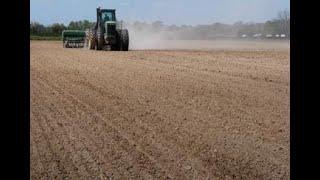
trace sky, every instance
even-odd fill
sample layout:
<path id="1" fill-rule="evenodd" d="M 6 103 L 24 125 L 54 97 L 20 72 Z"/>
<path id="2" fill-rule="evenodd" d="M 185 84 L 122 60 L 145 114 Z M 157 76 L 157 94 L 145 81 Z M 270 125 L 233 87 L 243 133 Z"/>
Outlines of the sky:
<path id="1" fill-rule="evenodd" d="M 30 0 L 30 21 L 35 21 L 47 25 L 54 23 L 64 23 L 66 26 L 70 21 L 85 20 L 96 21 L 96 8 L 98 7 L 116 9 L 116 15 L 118 20 L 122 20 L 130 22 L 138 21 L 142 21 L 150 23 L 159 20 L 168 25 L 176 24 L 174 25 L 188 25 L 211 24 L 217 22 L 231 24 L 238 21 L 249 22 L 263 22 L 275 18 L 280 10 L 290 10 L 290 0 L 103 0 Z"/>

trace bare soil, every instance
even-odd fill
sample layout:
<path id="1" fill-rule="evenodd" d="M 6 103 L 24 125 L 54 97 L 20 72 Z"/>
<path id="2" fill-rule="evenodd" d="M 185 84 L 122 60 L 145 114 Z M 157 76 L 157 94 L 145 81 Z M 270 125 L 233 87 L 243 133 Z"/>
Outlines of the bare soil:
<path id="1" fill-rule="evenodd" d="M 30 41 L 31 75 L 31 179 L 289 179 L 289 131 L 290 80 L 289 75 L 289 48 L 277 49 L 268 48 L 264 49 L 247 48 L 240 50 L 223 48 L 204 50 L 148 50 L 121 52 L 92 51 L 81 49 L 63 49 L 61 42 Z"/>

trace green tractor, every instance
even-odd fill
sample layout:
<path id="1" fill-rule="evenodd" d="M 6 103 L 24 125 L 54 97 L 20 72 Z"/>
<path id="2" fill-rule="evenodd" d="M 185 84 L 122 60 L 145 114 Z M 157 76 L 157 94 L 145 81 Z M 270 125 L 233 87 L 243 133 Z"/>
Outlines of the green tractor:
<path id="1" fill-rule="evenodd" d="M 90 28 L 85 31 L 86 37 L 85 39 L 84 46 L 88 48 L 88 49 L 103 50 L 124 51 L 128 51 L 129 47 L 129 34 L 127 29 L 123 29 L 122 27 L 122 23 L 117 22 L 116 18 L 115 9 L 103 9 L 97 8 L 97 20 L 94 26 L 95 27 Z"/>

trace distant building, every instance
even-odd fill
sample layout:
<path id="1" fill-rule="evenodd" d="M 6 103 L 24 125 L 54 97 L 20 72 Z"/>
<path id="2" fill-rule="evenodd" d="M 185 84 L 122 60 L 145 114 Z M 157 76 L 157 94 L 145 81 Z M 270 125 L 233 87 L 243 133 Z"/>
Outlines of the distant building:
<path id="1" fill-rule="evenodd" d="M 254 34 L 253 36 L 254 38 L 258 38 L 262 36 L 262 34 Z"/>

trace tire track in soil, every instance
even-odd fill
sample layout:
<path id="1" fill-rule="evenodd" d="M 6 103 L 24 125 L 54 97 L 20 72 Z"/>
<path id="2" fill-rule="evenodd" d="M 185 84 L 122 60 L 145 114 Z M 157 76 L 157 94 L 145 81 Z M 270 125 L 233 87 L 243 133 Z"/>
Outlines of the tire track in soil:
<path id="1" fill-rule="evenodd" d="M 112 145 L 116 146 L 116 150 L 118 151 L 122 149 L 126 151 L 127 154 L 132 153 L 129 155 L 137 156 L 139 157 L 135 157 L 137 161 L 139 161 L 143 162 L 143 165 L 150 173 L 155 174 L 154 171 L 147 166 L 145 165 L 151 165 L 146 158 L 139 154 L 140 151 L 136 152 L 132 151 L 133 146 L 130 148 L 128 148 L 128 142 L 116 142 Z M 95 123 L 89 125 L 96 125 L 94 126 L 95 127 L 90 129 L 86 129 L 87 133 L 83 131 L 79 132 L 79 135 L 83 134 L 87 137 L 90 137 L 90 139 L 82 140 L 82 142 L 96 142 L 93 144 L 84 144 L 85 147 L 92 147 L 93 145 L 97 147 L 97 151 L 99 151 L 99 153 L 105 155 L 101 157 L 107 157 L 108 154 L 104 153 L 104 151 L 99 149 L 100 147 L 96 144 L 98 144 L 95 140 L 95 138 L 101 138 L 101 136 L 90 136 L 90 132 L 89 134 L 88 131 L 95 131 L 98 129 L 93 129 L 99 127 L 105 127 L 108 125 L 104 124 L 103 125 L 99 124 L 94 124 L 98 121 L 93 122 Z M 115 134 L 117 135 L 112 135 L 113 137 L 104 138 L 110 141 L 114 139 L 116 139 L 122 141 L 126 141 L 126 139 L 122 139 L 121 136 L 123 135 L 119 135 L 112 129 L 107 130 L 113 133 L 110 134 Z M 78 100 L 72 97 L 72 101 L 65 99 L 61 98 L 64 99 L 59 103 L 63 102 L 67 104 L 66 108 L 69 106 L 67 105 L 83 103 L 81 102 L 74 102 Z M 58 94 L 65 98 L 67 97 L 65 94 L 60 91 L 60 89 L 50 86 L 51 87 L 50 89 L 55 91 Z M 81 105 L 77 106 L 76 110 L 78 114 L 83 114 L 78 111 L 81 111 L 85 113 L 92 114 L 86 110 L 85 111 L 82 109 L 78 107 L 83 106 L 87 106 L 83 104 L 79 104 Z M 144 169 L 140 169 L 138 172 L 140 171 L 140 174 L 136 174 L 134 178 L 137 178 L 142 175 L 141 172 L 145 171 Z M 161 174 L 156 177 L 161 177 L 165 177 L 165 174 L 162 172 Z M 145 175 L 144 179 L 150 179 L 151 176 Z M 125 155 L 120 153 L 117 156 Z M 77 128 L 82 129 L 84 129 L 83 128 L 76 126 Z M 132 162 L 130 166 L 135 166 Z M 121 171 L 126 172 L 126 168 Z M 113 169 L 120 168 L 121 168 L 121 166 L 120 167 L 116 167 Z M 71 125 L 75 127 L 76 124 Z M 93 117 L 94 120 L 97 117 Z M 126 167 L 126 164 L 122 166 Z M 80 121 L 76 123 L 81 123 Z M 102 164 L 101 162 L 97 164 Z M 105 130 L 107 129 L 102 129 Z"/>
<path id="2" fill-rule="evenodd" d="M 38 126 L 36 126 L 31 130 L 35 132 L 38 128 L 42 130 L 41 136 L 38 138 L 45 137 L 46 146 L 50 147 L 50 151 L 55 155 L 53 159 L 54 161 L 55 159 L 60 171 L 59 177 L 75 179 L 87 179 L 92 177 L 88 171 L 87 167 L 86 167 L 81 164 L 76 166 L 75 163 L 80 160 L 84 160 L 82 156 L 77 153 L 80 151 L 76 151 L 75 147 L 68 143 L 71 142 L 68 136 L 66 136 L 66 130 L 56 125 L 56 119 L 51 115 L 55 113 L 60 113 L 60 111 L 51 112 L 49 107 L 44 107 L 45 104 L 41 105 L 38 105 L 37 100 L 41 100 L 40 103 L 46 102 L 45 100 L 47 95 L 45 92 L 39 91 L 37 93 L 37 98 L 32 99 L 32 107 L 38 110 L 33 112 L 38 118 L 39 117 L 37 122 Z M 36 119 L 32 120 L 36 122 Z"/>
<path id="3" fill-rule="evenodd" d="M 211 169 L 211 172 L 214 172 L 218 170 L 215 168 L 213 168 L 215 163 L 211 163 L 213 161 L 207 158 L 201 158 L 201 163 L 199 162 L 200 160 L 194 156 L 190 155 L 186 157 L 192 161 L 202 164 L 200 166 L 199 164 L 196 166 L 204 168 L 203 164 L 207 164 L 205 166 Z M 185 134 L 181 133 L 178 135 L 173 134 L 169 134 L 165 140 L 167 141 L 165 142 L 172 142 L 172 143 L 171 145 L 167 145 L 168 146 L 172 146 L 172 145 L 173 144 L 178 145 L 176 144 L 180 145 L 178 140 L 174 141 L 172 141 L 173 137 L 184 135 L 185 136 L 189 133 L 185 132 Z M 243 168 L 244 169 L 246 170 L 246 168 L 249 162 L 242 163 L 239 159 L 238 162 L 237 167 L 241 164 L 242 169 L 236 171 L 238 173 L 237 175 L 241 177 L 241 173 Z M 226 169 L 230 168 L 221 163 L 217 163 L 220 167 L 219 166 L 220 171 L 224 171 L 226 173 L 235 173 L 235 171 L 234 172 L 229 171 Z M 231 162 L 229 163 L 235 162 L 233 157 L 229 157 L 225 155 L 221 155 L 220 160 L 222 161 L 221 159 L 225 159 L 223 161 L 226 161 L 227 159 Z M 196 145 L 201 149 L 208 149 L 208 145 L 206 144 L 204 145 L 200 143 L 200 144 Z M 140 122 L 141 125 L 145 125 L 141 127 L 148 129 L 148 128 L 153 130 L 150 131 L 154 131 L 155 130 L 150 127 L 153 125 L 146 125 Z M 210 153 L 212 154 L 207 154 L 207 157 L 215 157 L 219 156 L 219 154 L 215 153 Z M 122 126 L 125 121 L 124 120 L 128 121 L 128 119 L 124 117 L 124 119 L 120 119 L 117 121 L 121 122 Z M 122 97 L 115 95 L 111 95 L 116 99 L 120 100 L 121 98 Z M 119 112 L 118 116 L 123 116 L 123 114 L 126 114 L 126 111 L 122 111 L 124 112 Z M 98 90 L 98 91 L 103 94 L 100 95 L 106 96 L 106 94 L 102 92 L 104 91 Z M 158 136 L 154 136 L 157 137 L 154 139 L 162 140 L 162 138 Z M 152 137 L 154 133 L 148 132 L 143 133 L 146 134 L 152 134 L 151 137 Z M 179 147 L 179 151 L 181 152 L 185 151 Z M 212 147 L 209 147 L 210 151 L 213 152 L 215 150 L 210 148 Z M 261 177 L 261 175 L 256 175 L 253 177 Z M 218 173 L 213 173 L 217 176 L 221 174 Z M 124 106 L 129 103 L 122 103 Z M 189 164 L 196 164 L 194 163 L 186 163 L 186 165 Z M 148 112 L 144 115 L 148 116 Z M 128 126 L 132 126 L 132 124 L 128 124 Z M 188 147 L 184 145 L 184 148 L 188 148 Z M 134 129 L 139 129 L 135 127 L 134 127 Z M 183 145 L 184 144 L 180 144 L 182 147 Z M 85 86 L 87 85 L 83 84 L 81 84 Z M 254 173 L 250 172 L 252 173 L 250 174 L 256 174 Z M 193 176 L 189 176 L 187 177 L 191 177 Z M 192 142 L 195 143 L 195 141 Z M 258 172 L 258 170 L 255 171 Z"/>
<path id="4" fill-rule="evenodd" d="M 48 112 L 45 114 L 49 114 L 51 122 L 49 126 L 49 127 L 56 132 L 54 133 L 59 135 L 57 138 L 62 140 L 62 142 L 57 144 L 61 144 L 61 147 L 62 151 L 67 151 L 64 153 L 64 157 L 73 157 L 71 162 L 67 162 L 65 163 L 71 165 L 76 172 L 82 172 L 81 176 L 79 175 L 77 179 L 81 177 L 81 179 L 92 179 L 96 178 L 92 175 L 97 175 L 96 164 L 92 163 L 92 157 L 90 157 L 90 153 L 88 153 L 87 146 L 85 146 L 82 142 L 80 138 L 75 138 L 72 134 L 72 132 L 66 130 L 65 127 L 61 126 L 63 122 L 59 119 L 64 119 L 68 120 L 69 119 L 65 116 L 64 112 L 54 107 L 53 105 L 55 101 L 52 100 L 48 98 L 47 101 L 50 101 L 51 105 L 51 106 L 44 108 L 36 108 L 44 112 Z M 95 165 L 92 167 L 88 166 L 88 162 L 90 162 Z M 66 175 L 69 177 L 70 173 Z M 55 112 L 56 113 L 51 113 L 51 112 Z M 81 142 L 79 143 L 76 142 Z M 73 152 L 78 152 L 76 153 Z"/>
<path id="5" fill-rule="evenodd" d="M 120 121 L 123 122 L 123 120 Z M 122 82 L 122 84 L 123 84 L 123 83 Z M 92 87 L 92 86 L 91 85 L 91 87 Z"/>
<path id="6" fill-rule="evenodd" d="M 123 121 L 124 122 L 122 118 L 121 120 L 118 121 L 121 122 L 122 122 L 121 124 L 123 125 Z M 120 116 L 121 116 L 122 113 L 121 113 L 119 114 L 117 115 Z M 118 97 L 114 95 L 112 95 L 115 97 Z M 201 147 L 203 145 L 198 146 Z M 211 164 L 210 164 L 211 166 L 213 165 Z M 242 166 L 245 167 L 245 166 L 246 165 Z M 72 83 L 71 81 L 70 83 Z M 119 97 L 118 99 L 120 99 Z M 211 157 L 210 155 L 209 157 Z M 60 78 L 60 80 L 61 80 L 61 79 Z M 109 83 L 109 85 L 110 85 L 110 84 Z M 92 86 L 91 85 L 91 87 L 92 87 Z M 91 90 L 92 90 L 92 89 L 91 88 Z M 105 94 L 104 93 L 104 95 L 105 95 Z M 171 136 L 172 138 L 172 135 Z M 158 137 L 157 138 L 158 140 Z M 175 143 L 176 143 L 176 142 L 175 141 Z M 181 150 L 181 149 L 180 148 L 180 150 Z M 230 157 L 230 159 L 231 159 L 231 158 Z M 215 170 L 216 170 L 216 169 L 215 168 Z M 189 175 L 189 177 L 190 177 L 190 176 Z"/>
<path id="7" fill-rule="evenodd" d="M 91 114 L 91 116 L 96 116 L 95 118 L 99 119 L 103 121 L 104 117 L 103 117 L 91 107 L 89 106 L 85 103 L 78 99 L 74 96 L 70 94 L 67 95 L 67 92 L 65 91 L 63 92 L 64 96 L 69 96 L 70 99 L 73 99 L 73 104 L 82 104 L 78 106 L 79 108 L 82 107 L 82 110 L 89 114 Z M 125 135 L 120 135 L 123 136 L 132 144 L 134 144 L 133 147 L 138 148 L 139 148 L 139 143 L 137 143 L 129 138 L 129 137 Z M 175 177 L 180 177 L 183 179 L 185 179 L 186 178 L 183 172 L 178 171 L 173 173 L 177 174 L 172 176 Z M 122 132 L 119 129 L 114 126 L 111 126 L 111 128 L 114 128 L 120 134 L 126 134 Z M 56 90 L 61 92 L 63 91 L 59 90 L 58 86 L 54 86 L 52 85 L 51 87 Z M 145 152 L 144 153 L 151 159 L 155 159 L 151 155 Z M 156 149 L 153 149 L 153 151 L 151 150 L 147 151 L 152 153 L 156 152 Z M 168 176 L 171 177 L 170 173 L 169 172 Z M 62 80 L 63 79 L 59 79 L 61 83 Z M 167 171 L 171 171 L 169 170 L 167 168 Z M 94 113 L 94 114 L 92 113 L 93 111 Z M 174 166 L 171 167 L 174 168 Z M 109 124 L 108 126 L 110 126 Z"/>
<path id="8" fill-rule="evenodd" d="M 31 179 L 36 179 L 39 174 L 43 177 L 44 172 L 48 172 L 45 169 L 44 163 L 42 159 L 40 159 L 41 156 L 39 150 L 40 152 L 40 150 L 36 144 L 37 144 L 35 140 L 34 133 L 33 131 L 31 134 L 30 132 L 30 175 Z M 35 117 L 31 112 L 30 115 L 30 119 L 34 119 Z M 35 122 L 31 121 L 30 125 L 33 127 L 34 127 L 33 123 Z"/>
<path id="9" fill-rule="evenodd" d="M 246 165 L 245 163 L 243 167 L 247 167 L 247 163 Z M 118 82 L 120 84 L 124 84 L 126 83 Z M 240 170 L 239 173 L 241 174 Z M 147 92 L 143 93 L 146 94 L 146 93 Z M 232 158 L 231 156 L 230 159 Z M 169 99 L 168 101 L 170 101 Z M 172 104 L 171 102 L 170 104 Z M 122 76 L 122 78 L 123 78 L 123 77 Z M 121 92 L 121 91 L 120 90 L 120 92 Z M 174 135 L 174 137 L 175 137 L 175 136 Z M 266 147 L 267 147 L 267 146 L 266 145 Z"/>
<path id="10" fill-rule="evenodd" d="M 216 89 L 215 94 L 219 95 L 219 98 L 225 96 L 223 97 L 228 98 L 228 103 L 233 103 L 231 104 L 235 105 L 240 103 L 248 98 L 254 94 L 250 93 L 247 93 L 247 95 L 243 94 L 241 96 L 242 98 L 238 100 L 237 92 L 238 94 L 239 92 L 239 87 L 235 88 L 223 89 L 219 89 L 219 85 L 218 83 L 212 84 L 210 83 L 213 83 L 207 80 L 209 79 L 204 77 L 202 78 L 200 78 L 197 76 L 188 75 L 186 71 L 185 73 L 190 77 L 187 78 L 192 79 L 193 79 L 197 82 L 205 82 L 209 85 L 212 86 L 213 89 Z M 262 104 L 262 102 L 265 103 L 267 99 L 264 99 L 263 96 L 262 97 L 260 93 L 259 97 L 256 97 L 255 100 L 259 100 Z M 227 96 L 222 94 L 223 92 L 224 94 L 227 90 L 232 96 L 237 97 L 237 98 L 231 98 Z M 225 83 L 226 82 L 230 83 L 228 79 L 227 79 L 224 81 L 219 83 L 224 83 L 224 87 L 228 87 Z M 265 85 L 265 87 L 273 87 L 273 85 L 271 86 L 269 84 L 273 82 L 266 82 Z M 247 85 L 241 88 L 248 88 L 248 85 L 244 84 L 246 83 L 241 83 L 240 86 Z M 261 86 L 261 82 L 260 84 L 252 84 Z M 278 101 L 281 102 L 286 102 L 285 98 L 284 101 Z M 270 109 L 271 114 L 274 111 Z M 275 91 L 271 89 L 269 92 Z M 247 109 L 240 109 L 242 111 Z M 163 69 L 167 69 L 168 67 L 167 68 L 163 68 Z M 124 77 L 127 78 L 131 78 L 129 77 Z M 211 77 L 214 78 L 218 78 L 216 77 Z M 206 80 L 208 81 L 204 81 L 204 80 Z M 268 95 L 269 97 L 271 96 L 269 95 Z"/>
<path id="11" fill-rule="evenodd" d="M 49 136 L 47 132 L 45 132 L 45 130 L 43 126 L 39 121 L 43 118 L 44 119 L 43 115 L 41 115 L 36 112 L 32 111 L 34 109 L 32 108 L 31 109 L 31 114 L 34 115 L 35 113 L 35 117 L 32 122 L 31 120 L 31 128 L 33 129 L 34 130 L 30 132 L 33 137 L 37 137 L 33 140 L 36 142 L 41 141 L 42 143 L 33 144 L 37 146 L 37 147 L 42 145 L 42 148 L 40 149 L 44 149 L 47 151 L 39 151 L 39 155 L 41 153 L 48 153 L 49 157 L 45 155 L 41 156 L 44 157 L 48 157 L 39 161 L 49 163 L 47 162 L 51 162 L 50 164 L 55 167 L 52 168 L 56 169 L 56 173 L 63 171 L 63 168 L 56 162 L 54 160 L 60 159 L 60 158 L 56 152 L 54 151 L 52 146 L 49 140 Z M 34 103 L 34 102 L 32 94 L 31 95 L 31 107 L 37 107 L 36 106 L 38 105 Z M 50 167 L 44 166 L 46 168 L 44 172 L 50 172 L 50 169 L 47 169 Z M 33 85 L 34 88 L 34 82 L 32 85 Z M 36 127 L 34 128 L 32 128 L 32 127 Z"/>
<path id="12" fill-rule="evenodd" d="M 121 84 L 125 84 L 126 83 L 120 82 L 117 83 Z M 247 164 L 244 164 L 243 167 L 247 167 Z M 91 88 L 94 86 L 90 85 Z M 118 92 L 123 92 L 121 90 Z M 232 157 L 228 158 L 231 159 L 232 159 Z M 109 83 L 108 86 L 110 85 Z M 92 90 L 94 89 L 89 89 Z M 104 84 L 103 82 L 102 84 Z M 144 94 L 146 94 L 145 92 Z M 101 95 L 103 95 L 102 93 Z M 82 78 L 81 77 L 81 79 L 82 79 Z M 85 85 L 85 84 L 84 83 L 84 85 Z M 118 95 L 118 97 L 119 97 L 119 96 Z M 171 102 L 171 104 L 172 104 L 172 103 Z M 121 120 L 121 122 L 122 122 L 122 121 Z M 171 136 L 172 138 L 172 135 Z M 240 172 L 239 171 L 239 173 L 240 173 Z"/>
<path id="13" fill-rule="evenodd" d="M 178 159 L 164 160 L 165 161 L 174 162 L 178 162 L 180 163 L 173 166 L 181 166 L 180 171 L 184 171 L 184 173 L 188 174 L 188 177 L 193 177 L 195 176 L 199 178 L 201 177 L 205 180 L 208 175 L 208 171 L 196 157 L 189 154 L 185 155 L 178 152 L 184 152 L 184 150 L 178 146 L 175 145 L 180 144 L 176 141 L 173 141 L 174 137 L 170 134 L 166 136 L 161 136 L 155 133 L 160 131 L 153 129 L 151 124 L 144 123 L 141 121 L 138 122 L 136 118 L 131 119 L 126 117 L 134 116 L 130 115 L 124 116 L 130 111 L 129 102 L 122 98 L 118 95 L 112 94 L 106 94 L 106 91 L 111 92 L 109 88 L 103 88 L 106 90 L 96 89 L 92 89 L 93 85 L 83 84 L 73 81 L 69 78 L 70 82 L 68 83 L 77 83 L 83 87 L 85 86 L 89 88 L 91 91 L 95 91 L 99 93 L 104 97 L 108 96 L 113 98 L 105 100 L 112 104 L 113 107 L 121 106 L 121 108 L 112 111 L 118 111 L 118 113 L 114 116 L 122 118 L 117 119 L 114 123 L 120 122 L 122 123 L 115 126 L 125 126 L 127 130 L 130 129 L 136 129 L 132 136 L 142 136 L 145 134 L 149 134 L 151 136 L 144 136 L 144 138 L 149 138 L 140 140 L 142 144 L 148 144 L 145 146 L 149 146 L 149 143 L 157 147 L 149 152 L 153 154 L 158 157 L 160 156 L 169 157 L 170 154 L 176 154 L 176 156 L 181 157 L 180 159 L 185 159 L 184 162 Z M 150 117 L 149 111 L 147 108 L 138 118 Z M 189 171 L 182 168 L 186 167 L 191 164 L 194 171 L 192 175 Z M 167 151 L 171 152 L 165 155 L 156 155 L 154 152 L 160 153 L 169 152 Z M 158 116 L 152 116 L 153 119 L 163 118 L 164 117 Z M 218 170 L 213 166 L 211 169 L 211 172 Z M 137 129 L 142 129 L 143 132 L 137 133 Z M 199 174 L 197 174 L 194 170 L 198 170 Z M 157 148 L 162 150 L 158 152 Z M 94 104 L 91 104 L 93 109 Z M 112 84 L 108 84 L 109 87 Z M 124 124 L 125 121 L 128 124 Z M 137 124 L 133 124 L 134 121 Z M 187 135 L 186 131 L 184 135 Z M 168 149 L 170 146 L 171 150 Z M 179 164 L 183 164 L 182 166 Z M 169 144 L 167 143 L 172 142 Z M 171 151 L 174 150 L 174 152 Z"/>
<path id="14" fill-rule="evenodd" d="M 192 72 L 196 72 L 199 74 L 213 77 L 219 75 L 219 76 L 223 76 L 226 78 L 238 80 L 243 80 L 243 78 L 249 79 L 253 81 L 266 82 L 271 83 L 275 83 L 284 85 L 288 85 L 286 81 L 282 81 L 263 78 L 256 75 L 247 75 L 242 73 L 232 72 L 226 70 L 208 69 L 205 65 L 203 68 L 197 67 L 194 66 L 195 61 L 199 61 L 199 59 L 186 56 L 185 54 L 184 56 L 180 55 L 179 57 L 184 59 L 184 61 L 189 62 L 185 65 L 181 64 L 179 66 L 175 65 L 177 56 L 167 55 L 166 55 L 168 59 L 165 60 L 168 62 L 164 62 L 160 60 L 157 60 L 157 66 L 154 65 L 154 61 L 150 61 L 150 59 L 144 58 L 143 58 L 138 61 L 134 61 L 130 62 L 135 64 L 140 66 L 151 67 L 159 69 L 166 69 L 171 67 L 175 64 L 174 68 L 175 70 L 179 70 L 181 72 L 185 72 L 186 75 L 192 78 L 197 77 L 195 76 L 190 75 L 190 71 Z M 248 65 L 242 63 L 231 61 L 233 62 L 229 62 L 229 66 L 232 66 L 232 67 L 241 65 L 245 67 L 248 67 Z M 263 66 L 265 67 L 259 69 L 263 69 L 268 68 L 271 70 L 278 72 L 280 70 L 276 70 L 277 66 L 267 67 Z M 213 63 L 214 62 L 221 64 L 220 61 L 215 58 L 214 59 Z M 211 64 L 208 64 L 209 67 L 212 68 Z M 199 78 L 199 80 L 204 80 L 204 78 Z M 158 55 L 164 55 L 164 53 L 162 53 Z M 208 61 L 208 63 L 212 63 L 212 61 Z M 253 62 L 251 61 L 252 62 L 248 62 L 248 64 Z M 229 67 L 225 65 L 224 65 L 225 67 Z M 203 61 L 200 63 L 204 63 Z M 219 66 L 219 68 L 223 68 L 221 67 Z M 215 69 L 216 67 L 213 66 Z M 164 68 L 159 68 L 162 67 Z M 240 67 L 239 70 L 241 69 Z"/>
<path id="15" fill-rule="evenodd" d="M 190 164 L 196 164 L 194 158 L 193 158 L 192 162 L 194 163 L 188 162 L 182 162 L 180 161 L 179 164 L 177 164 L 171 167 L 171 168 L 175 168 L 173 167 L 181 164 L 186 164 L 183 166 L 187 166 Z M 120 113 L 115 116 L 125 118 L 117 121 L 122 122 L 121 125 L 123 125 L 124 120 L 128 121 L 128 118 L 125 117 L 121 115 L 123 113 Z M 180 169 L 180 171 L 184 171 L 185 174 L 189 174 L 188 178 L 189 177 L 195 176 L 187 172 L 190 170 Z M 153 149 L 151 150 L 148 151 L 153 154 L 160 150 L 155 149 Z M 148 141 L 152 144 L 154 144 L 155 139 L 152 139 Z M 179 151 L 176 150 L 175 153 L 170 153 L 167 155 L 174 154 L 178 154 Z M 145 131 L 140 135 L 151 133 L 150 130 L 148 131 L 150 132 L 145 132 Z M 165 160 L 163 161 L 167 161 L 171 162 L 174 161 L 178 161 L 180 160 Z M 202 170 L 199 171 L 201 171 L 208 172 L 202 166 Z M 195 169 L 200 166 L 201 167 L 198 162 L 198 165 L 193 166 L 196 167 Z M 144 129 L 151 129 L 149 128 L 145 126 L 142 128 Z M 164 150 L 164 146 L 162 146 L 160 147 L 162 151 Z M 58 79 L 61 81 L 63 80 L 60 78 L 55 78 L 53 79 Z M 142 139 L 144 140 L 142 141 L 140 142 L 145 144 L 143 141 L 145 141 L 147 139 Z M 158 135 L 156 139 L 161 139 Z M 158 144 L 157 147 L 159 149 L 159 145 L 161 144 Z M 112 95 L 112 97 L 118 97 L 113 95 Z M 181 174 L 178 176 L 176 177 L 182 176 L 182 174 Z M 207 177 L 207 175 L 205 175 L 203 178 Z M 155 137 L 153 132 L 152 136 Z M 132 126 L 132 124 L 129 124 L 129 126 Z M 146 146 L 149 146 L 147 142 Z M 185 159 L 190 159 L 190 157 L 189 157 Z M 110 111 L 114 111 L 116 110 L 112 110 Z M 180 151 L 183 149 L 179 149 Z M 91 110 L 94 111 L 94 109 Z M 65 83 L 68 84 L 70 83 Z M 78 102 L 73 102 L 76 103 Z M 168 150 L 167 148 L 166 151 Z M 184 155 L 179 155 L 182 156 Z M 57 81 L 56 83 L 58 83 Z M 120 99 L 119 97 L 118 99 Z M 115 106 L 117 106 L 116 104 Z M 138 127 L 137 129 L 139 129 Z M 160 151 L 159 153 L 161 153 Z M 194 171 L 193 169 L 192 171 Z M 207 174 L 209 173 L 205 173 Z"/>

